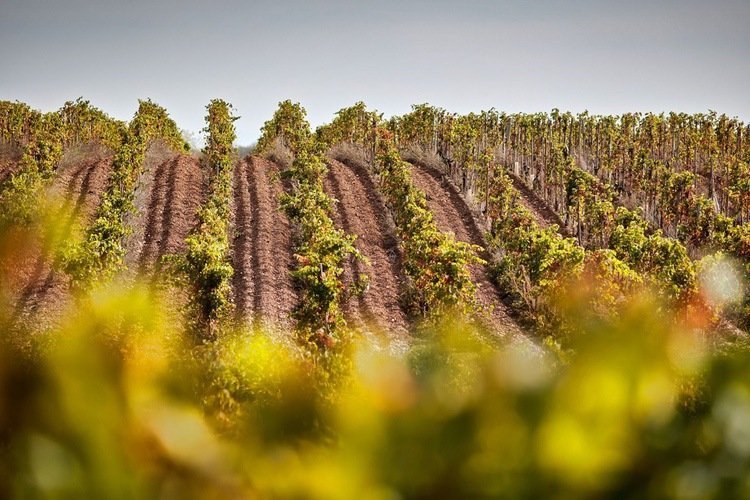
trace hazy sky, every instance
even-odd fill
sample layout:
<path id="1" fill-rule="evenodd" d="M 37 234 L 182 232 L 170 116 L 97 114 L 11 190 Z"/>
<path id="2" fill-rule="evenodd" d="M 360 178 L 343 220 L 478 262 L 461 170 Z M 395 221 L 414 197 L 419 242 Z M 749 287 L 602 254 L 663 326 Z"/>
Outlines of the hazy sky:
<path id="1" fill-rule="evenodd" d="M 750 121 L 750 0 L 721 1 L 453 1 L 249 1 L 245 2 L 143 1 L 0 0 L 0 99 L 20 100 L 45 111 L 58 108 L 64 101 L 82 96 L 117 118 L 130 119 L 140 98 L 150 97 L 167 108 L 180 127 L 197 132 L 203 125 L 204 107 L 213 96 L 231 101 L 242 117 L 237 124 L 240 145 L 252 143 L 280 100 L 288 98 L 303 103 L 314 126 L 329 121 L 337 110 L 360 100 L 388 115 L 405 113 L 413 103 L 428 102 L 460 113 L 493 107 L 506 111 L 547 111 L 554 107 L 575 112 L 616 113 L 627 111 L 720 111 Z"/>

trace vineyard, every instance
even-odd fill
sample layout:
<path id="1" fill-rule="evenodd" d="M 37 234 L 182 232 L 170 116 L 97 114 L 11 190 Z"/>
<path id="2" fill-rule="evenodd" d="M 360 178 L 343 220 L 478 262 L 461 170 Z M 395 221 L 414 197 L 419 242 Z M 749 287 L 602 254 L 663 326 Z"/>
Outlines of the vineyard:
<path id="1" fill-rule="evenodd" d="M 330 122 L 313 130 L 300 103 L 281 101 L 248 156 L 239 156 L 234 122 L 240 117 L 231 104 L 217 98 L 206 106 L 203 150 L 192 150 L 166 109 L 146 99 L 126 124 L 81 99 L 45 114 L 19 102 L 0 101 L 0 481 L 0 496 L 239 498 L 411 498 L 576 496 L 739 497 L 750 495 L 750 125 L 718 113 L 625 114 L 617 116 L 563 113 L 509 114 L 492 110 L 460 115 L 422 103 L 401 116 L 387 117 L 360 102 L 339 111 Z"/>

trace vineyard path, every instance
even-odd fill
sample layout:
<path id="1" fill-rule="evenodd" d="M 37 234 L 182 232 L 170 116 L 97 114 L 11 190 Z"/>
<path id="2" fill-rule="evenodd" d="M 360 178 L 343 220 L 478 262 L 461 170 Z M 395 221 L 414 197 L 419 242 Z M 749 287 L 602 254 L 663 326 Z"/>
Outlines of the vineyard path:
<path id="1" fill-rule="evenodd" d="M 386 206 L 375 186 L 375 182 L 365 166 L 356 162 L 341 163 L 335 160 L 329 160 L 329 173 L 324 180 L 324 186 L 327 194 L 335 199 L 333 218 L 335 226 L 357 237 L 355 245 L 367 262 L 362 262 L 352 259 L 346 263 L 343 278 L 345 284 L 352 285 L 355 275 L 365 273 L 369 278 L 369 287 L 362 296 L 350 298 L 345 305 L 345 314 L 350 324 L 363 331 L 377 333 L 380 338 L 387 338 L 391 348 L 397 349 L 405 347 L 408 342 L 408 319 L 400 300 L 404 287 L 401 268 L 401 257 L 393 224 L 390 220 Z"/>
<path id="2" fill-rule="evenodd" d="M 65 240 L 76 225 L 86 227 L 92 219 L 106 186 L 112 163 L 112 157 L 103 158 L 100 153 L 83 154 L 71 151 L 72 160 L 64 157 L 52 181 L 48 194 L 51 199 L 59 200 L 59 208 L 56 212 L 56 230 L 61 242 Z M 53 256 L 46 253 L 40 248 L 36 248 L 29 252 L 26 259 L 19 266 L 23 275 L 16 300 L 15 313 L 17 319 L 29 325 L 33 323 L 37 329 L 41 330 L 53 326 L 59 319 L 70 297 L 67 276 L 53 269 Z"/>
<path id="3" fill-rule="evenodd" d="M 417 163 L 412 163 L 412 176 L 415 186 L 426 194 L 429 209 L 433 213 L 435 222 L 441 231 L 453 232 L 457 240 L 480 246 L 483 250 L 479 255 L 487 261 L 483 234 L 471 210 L 455 187 L 450 183 L 444 180 L 442 174 L 434 168 Z M 530 350 L 537 350 L 512 317 L 512 311 L 502 300 L 499 292 L 488 276 L 486 266 L 474 265 L 471 269 L 472 278 L 477 288 L 476 294 L 478 302 L 485 308 L 491 310 L 490 319 L 491 327 L 501 333 L 510 335 L 513 342 L 528 345 Z"/>
<path id="4" fill-rule="evenodd" d="M 537 224 L 544 229 L 554 225 L 558 226 L 558 231 L 564 236 L 568 236 L 564 225 L 558 214 L 553 211 L 543 200 L 518 177 L 511 172 L 507 172 L 513 183 L 513 186 L 519 195 L 518 202 L 532 214 Z"/>
<path id="5" fill-rule="evenodd" d="M 297 302 L 297 296 L 291 274 L 293 267 L 292 232 L 289 220 L 279 207 L 279 198 L 285 190 L 278 175 L 280 170 L 276 164 L 260 157 L 254 156 L 241 160 L 235 167 L 233 181 L 233 220 L 234 234 L 232 243 L 233 286 L 237 317 L 240 322 L 244 321 L 286 331 L 291 325 L 291 314 Z"/>
<path id="6" fill-rule="evenodd" d="M 138 203 L 141 207 L 137 216 L 132 222 L 134 234 L 139 235 L 138 241 L 133 244 L 132 254 L 127 257 L 130 265 L 142 276 L 158 280 L 160 276 L 161 265 L 160 260 L 163 256 L 180 253 L 185 250 L 185 239 L 197 223 L 197 212 L 204 200 L 201 165 L 197 158 L 182 154 L 172 154 L 153 162 L 153 166 L 144 174 L 145 180 L 141 183 L 144 194 L 136 192 L 136 199 L 145 195 L 145 200 Z"/>

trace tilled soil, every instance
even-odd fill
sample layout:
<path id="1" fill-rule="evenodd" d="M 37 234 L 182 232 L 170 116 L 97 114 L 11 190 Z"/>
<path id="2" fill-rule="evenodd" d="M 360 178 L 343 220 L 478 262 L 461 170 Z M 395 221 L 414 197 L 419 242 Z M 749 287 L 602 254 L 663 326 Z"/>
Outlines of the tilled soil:
<path id="1" fill-rule="evenodd" d="M 21 277 L 15 304 L 15 319 L 29 325 L 33 323 L 34 328 L 41 331 L 54 325 L 67 305 L 70 296 L 67 276 L 53 269 L 53 258 L 52 251 L 57 249 L 44 250 L 40 244 L 29 251 L 23 262 L 19 263 Z M 69 234 L 74 225 L 87 226 L 91 221 L 107 184 L 112 162 L 111 158 L 97 158 L 95 154 L 93 160 L 89 155 L 88 159 L 62 163 L 48 191 L 48 197 L 60 200 L 56 223 L 56 232 L 64 240 Z"/>
<path id="2" fill-rule="evenodd" d="M 184 321 L 183 313 L 190 297 L 187 291 L 177 286 L 168 278 L 162 257 L 181 253 L 186 250 L 185 240 L 198 221 L 197 212 L 206 200 L 204 175 L 199 159 L 189 155 L 175 153 L 160 140 L 150 145 L 144 161 L 143 172 L 135 190 L 134 203 L 136 210 L 127 217 L 126 223 L 132 231 L 125 243 L 125 274 L 129 279 L 149 283 L 151 296 L 160 306 L 166 320 L 175 325 Z"/>
<path id="3" fill-rule="evenodd" d="M 279 207 L 279 197 L 284 191 L 277 165 L 258 156 L 239 161 L 234 170 L 231 257 L 234 268 L 233 290 L 238 320 L 252 324 L 288 330 L 292 325 L 291 314 L 298 300 L 291 274 L 294 265 L 291 224 Z M 336 226 L 357 237 L 356 246 L 368 262 L 352 260 L 345 266 L 344 282 L 351 284 L 360 272 L 369 275 L 369 286 L 363 295 L 350 297 L 345 305 L 345 313 L 351 325 L 397 349 L 409 343 L 409 320 L 400 301 L 404 285 L 397 239 L 388 211 L 366 166 L 352 162 L 346 164 L 332 160 L 324 185 L 327 193 L 336 200 L 333 216 Z M 136 213 L 127 220 L 134 232 L 126 243 L 126 264 L 132 272 L 155 282 L 159 280 L 161 256 L 185 251 L 185 239 L 197 222 L 196 213 L 205 200 L 204 177 L 199 160 L 194 157 L 172 153 L 157 145 L 149 150 L 143 176 L 136 191 Z M 60 234 L 67 234 L 75 224 L 88 225 L 106 187 L 112 159 L 86 152 L 61 165 L 50 189 L 50 196 L 60 199 Z M 59 316 L 69 298 L 69 287 L 65 276 L 52 270 L 52 256 L 42 251 L 40 246 L 38 251 L 28 251 L 19 268 L 15 299 L 16 317 L 26 323 L 53 325 L 52 318 Z M 483 246 L 482 232 L 470 209 L 453 185 L 444 182 L 438 170 L 416 165 L 413 170 L 414 183 L 427 194 L 429 206 L 440 229 L 454 232 L 458 240 Z M 473 266 L 472 271 L 479 302 L 489 311 L 492 328 L 519 338 L 523 336 L 482 266 Z M 531 205 L 537 208 L 534 212 L 545 225 L 554 223 L 539 205 Z M 526 193 L 526 203 L 535 203 Z"/>
<path id="4" fill-rule="evenodd" d="M 0 188 L 9 180 L 12 175 L 20 170 L 20 165 L 18 161 L 14 159 L 10 158 L 6 158 L 0 157 Z"/>
<path id="5" fill-rule="evenodd" d="M 357 237 L 355 245 L 368 262 L 361 262 L 352 258 L 346 265 L 343 278 L 346 285 L 351 285 L 356 275 L 363 272 L 369 276 L 369 287 L 362 296 L 349 298 L 345 305 L 345 314 L 350 324 L 366 332 L 373 331 L 387 336 L 392 346 L 405 345 L 408 334 L 408 320 L 399 300 L 403 289 L 401 266 L 401 257 L 393 227 L 389 222 L 386 206 L 376 189 L 372 178 L 364 166 L 353 163 L 344 164 L 332 159 L 329 163 L 329 172 L 324 182 L 326 193 L 336 200 L 333 219 L 336 226 Z"/>
<path id="6" fill-rule="evenodd" d="M 449 183 L 443 181 L 442 175 L 434 169 L 423 165 L 412 164 L 412 176 L 415 186 L 426 194 L 429 208 L 433 214 L 435 222 L 440 230 L 453 232 L 458 240 L 481 246 L 484 250 L 484 243 L 482 233 L 471 211 L 456 188 Z M 476 265 L 471 268 L 472 278 L 477 288 L 476 296 L 479 303 L 488 311 L 491 328 L 510 335 L 515 339 L 523 341 L 526 337 L 510 315 L 510 309 L 501 299 L 499 292 L 487 275 L 487 269 L 483 266 Z M 486 260 L 487 256 L 485 250 L 479 255 Z"/>
<path id="7" fill-rule="evenodd" d="M 177 154 L 157 164 L 154 170 L 152 183 L 150 182 L 148 200 L 145 206 L 143 218 L 143 241 L 135 264 L 141 276 L 158 279 L 161 267 L 160 260 L 163 256 L 183 252 L 185 248 L 185 240 L 191 230 L 197 223 L 197 212 L 204 200 L 201 166 L 198 159 L 187 155 Z"/>
<path id="8" fill-rule="evenodd" d="M 20 170 L 20 162 L 22 155 L 22 151 L 20 147 L 14 146 L 0 142 L 0 189 L 12 175 Z"/>
<path id="9" fill-rule="evenodd" d="M 512 181 L 514 187 L 519 194 L 519 200 L 520 204 L 530 211 L 538 225 L 544 228 L 554 225 L 558 225 L 558 231 L 565 236 L 568 236 L 567 232 L 563 223 L 559 216 L 541 199 L 520 179 L 512 173 L 508 174 Z"/>
<path id="10" fill-rule="evenodd" d="M 168 170 L 169 162 L 177 158 L 178 154 L 171 150 L 165 143 L 157 140 L 150 145 L 146 152 L 142 169 L 142 173 L 136 184 L 133 203 L 135 208 L 133 212 L 126 214 L 125 223 L 130 229 L 130 233 L 126 237 L 123 243 L 125 250 L 124 262 L 125 266 L 125 275 L 130 279 L 152 279 L 152 285 L 156 283 L 155 269 L 151 266 L 147 268 L 141 265 L 141 257 L 146 247 L 150 243 L 147 239 L 146 234 L 149 218 L 153 212 L 158 212 L 160 216 L 162 206 L 153 203 L 154 198 L 159 199 L 155 192 L 155 185 L 167 185 L 161 174 Z M 156 263 L 157 259 L 152 257 L 152 263 Z M 199 186 L 203 184 L 199 180 Z"/>
<path id="11" fill-rule="evenodd" d="M 238 321 L 281 329 L 288 329 L 292 325 L 291 314 L 297 302 L 297 297 L 291 273 L 293 269 L 292 232 L 289 221 L 279 207 L 279 198 L 284 190 L 278 175 L 279 167 L 274 163 L 260 157 L 254 156 L 239 162 L 235 167 L 233 183 L 234 200 L 233 204 L 234 234 L 232 242 L 232 261 L 234 269 L 233 286 L 237 317 Z"/>

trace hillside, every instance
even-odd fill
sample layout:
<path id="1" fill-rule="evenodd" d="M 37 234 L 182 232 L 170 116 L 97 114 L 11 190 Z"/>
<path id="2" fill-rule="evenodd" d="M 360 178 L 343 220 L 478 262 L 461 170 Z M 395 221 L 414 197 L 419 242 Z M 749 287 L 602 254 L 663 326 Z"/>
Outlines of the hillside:
<path id="1" fill-rule="evenodd" d="M 389 119 L 357 102 L 314 131 L 301 105 L 285 100 L 264 125 L 255 149 L 240 157 L 234 107 L 217 98 L 207 105 L 204 149 L 192 151 L 168 111 L 150 100 L 141 101 L 131 122 L 119 122 L 80 98 L 46 114 L 19 103 L 0 102 L 0 348 L 0 498 L 22 486 L 36 492 L 49 486 L 40 478 L 50 463 L 98 484 L 59 483 L 61 491 L 148 496 L 239 498 L 280 497 L 358 498 L 363 490 L 388 498 L 599 496 L 670 496 L 698 467 L 715 496 L 744 497 L 750 453 L 746 447 L 750 316 L 750 198 L 744 195 L 750 169 L 750 126 L 725 116 L 687 114 L 599 116 L 565 113 L 509 114 L 492 111 L 459 115 L 424 104 Z"/>

